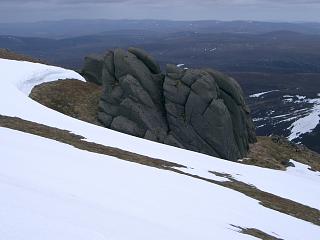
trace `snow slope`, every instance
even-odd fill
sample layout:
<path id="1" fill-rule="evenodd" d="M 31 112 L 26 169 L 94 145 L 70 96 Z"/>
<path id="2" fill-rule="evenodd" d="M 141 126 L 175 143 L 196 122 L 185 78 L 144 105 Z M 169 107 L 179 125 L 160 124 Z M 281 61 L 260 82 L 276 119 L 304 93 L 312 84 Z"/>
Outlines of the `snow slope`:
<path id="1" fill-rule="evenodd" d="M 261 205 L 255 200 L 235 191 L 213 184 L 171 172 L 156 169 L 118 160 L 112 157 L 82 151 L 61 143 L 16 131 L 0 128 L 0 195 L 0 237 L 6 239 L 38 239 L 198 239 L 254 239 L 249 236 L 240 234 L 232 225 L 248 228 L 256 228 L 271 235 L 287 239 L 318 239 L 320 228 L 315 225 L 269 209 Z M 234 178 L 255 186 L 260 189 L 274 194 L 315 208 L 320 209 L 320 174 L 309 171 L 306 166 L 295 162 L 297 167 L 284 172 L 239 164 L 129 136 L 71 118 L 40 105 L 27 97 L 33 86 L 43 82 L 66 78 L 84 79 L 77 73 L 59 68 L 38 64 L 0 59 L 0 74 L 2 78 L 0 92 L 0 115 L 13 116 L 70 131 L 85 137 L 90 141 L 173 162 L 179 163 L 189 168 L 181 170 L 203 177 L 221 181 L 228 181 L 209 173 L 209 171 L 231 174 Z"/>
<path id="2" fill-rule="evenodd" d="M 298 89 L 283 89 L 279 91 L 271 93 L 269 92 L 264 92 L 251 95 L 248 101 L 250 104 L 252 109 L 252 113 L 255 117 L 253 120 L 258 128 L 257 133 L 264 136 L 273 135 L 285 136 L 289 141 L 296 143 L 305 145 L 316 152 L 320 151 L 319 137 L 320 117 L 320 102 L 319 93 L 315 92 L 320 89 L 314 89 L 312 93 L 308 93 L 305 95 L 297 94 L 304 90 L 296 88 Z M 260 106 L 264 106 L 262 110 Z"/>
<path id="3" fill-rule="evenodd" d="M 300 118 L 291 124 L 292 125 L 288 128 L 291 132 L 291 134 L 287 137 L 290 141 L 298 138 L 302 135 L 306 133 L 310 133 L 316 128 L 319 123 L 320 125 L 320 98 L 311 99 L 307 99 L 306 96 L 300 96 L 298 95 L 295 97 L 299 99 L 294 102 L 297 103 L 310 103 L 314 106 L 310 109 L 308 109 L 304 112 L 306 115 Z"/>
<path id="4" fill-rule="evenodd" d="M 7 129 L 0 128 L 1 142 L 1 154 L 6 157 L 1 160 L 0 179 L 0 190 L 1 194 L 0 203 L 1 215 L 0 234 L 3 239 L 23 239 L 27 236 L 32 236 L 32 239 L 175 239 L 252 239 L 233 230 L 230 224 L 245 227 L 252 227 L 263 230 L 273 235 L 277 234 L 285 239 L 316 239 L 320 232 L 319 228 L 311 224 L 263 207 L 258 202 L 231 190 L 205 182 L 170 172 L 142 166 L 118 160 L 114 158 L 82 151 L 60 143 Z"/>
<path id="5" fill-rule="evenodd" d="M 24 93 L 28 95 L 31 91 L 33 87 L 41 83 L 53 81 L 60 79 L 76 79 L 84 81 L 83 77 L 74 71 L 52 66 L 34 63 L 19 61 L 15 61 L 3 59 L 0 59 L 1 75 L 3 79 L 2 84 L 11 84 L 19 90 Z"/>

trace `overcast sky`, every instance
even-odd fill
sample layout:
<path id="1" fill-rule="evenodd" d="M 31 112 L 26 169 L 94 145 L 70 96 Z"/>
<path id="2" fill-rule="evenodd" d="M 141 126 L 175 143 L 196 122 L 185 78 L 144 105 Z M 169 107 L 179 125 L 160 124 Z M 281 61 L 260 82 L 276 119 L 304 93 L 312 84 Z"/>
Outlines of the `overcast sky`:
<path id="1" fill-rule="evenodd" d="M 281 21 L 315 21 L 320 22 L 320 0 L 0 0 L 0 22 L 18 22 L 48 20 L 58 20 L 72 18 L 79 18 L 83 19 L 92 18 L 119 19 L 162 19 L 185 20 L 201 20 L 205 19 L 226 20 L 258 20 Z"/>

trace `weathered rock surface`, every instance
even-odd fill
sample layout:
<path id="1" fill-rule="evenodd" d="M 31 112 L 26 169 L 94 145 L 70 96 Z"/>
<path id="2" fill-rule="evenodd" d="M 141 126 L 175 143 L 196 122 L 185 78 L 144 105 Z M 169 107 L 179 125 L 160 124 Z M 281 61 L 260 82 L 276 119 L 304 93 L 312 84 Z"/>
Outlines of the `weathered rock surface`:
<path id="1" fill-rule="evenodd" d="M 91 55 L 86 57 L 85 56 L 85 61 L 83 69 L 81 73 L 85 79 L 86 79 L 89 81 L 97 84 L 100 85 L 102 84 L 102 74 L 101 70 L 103 65 L 103 59 L 101 56 Z"/>
<path id="2" fill-rule="evenodd" d="M 104 90 L 99 105 L 98 119 L 105 127 L 139 137 L 231 160 L 236 160 L 245 156 L 249 148 L 249 144 L 256 141 L 255 132 L 248 107 L 246 106 L 241 88 L 235 80 L 211 69 L 200 70 L 196 69 L 184 69 L 171 65 L 167 65 L 166 73 L 162 74 L 159 66 L 155 60 L 143 50 L 131 47 L 128 51 L 117 49 L 111 51 L 102 58 L 86 58 L 85 66 L 82 72 L 87 80 L 104 85 Z"/>

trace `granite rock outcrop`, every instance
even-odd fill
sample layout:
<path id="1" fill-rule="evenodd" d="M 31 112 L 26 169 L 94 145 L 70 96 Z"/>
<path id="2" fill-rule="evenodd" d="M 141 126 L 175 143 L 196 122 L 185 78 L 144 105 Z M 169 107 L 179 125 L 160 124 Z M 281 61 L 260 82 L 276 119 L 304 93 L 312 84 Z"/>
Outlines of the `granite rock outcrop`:
<path id="1" fill-rule="evenodd" d="M 98 119 L 105 127 L 142 138 L 230 160 L 236 160 L 243 157 L 247 154 L 250 144 L 256 141 L 254 125 L 251 119 L 250 112 L 245 102 L 241 88 L 235 80 L 212 69 L 186 69 L 168 64 L 165 73 L 161 72 L 160 67 L 154 58 L 142 49 L 133 48 L 127 50 L 117 49 L 110 51 L 103 57 L 87 57 L 82 73 L 88 81 L 103 85 L 104 89 L 99 105 Z"/>

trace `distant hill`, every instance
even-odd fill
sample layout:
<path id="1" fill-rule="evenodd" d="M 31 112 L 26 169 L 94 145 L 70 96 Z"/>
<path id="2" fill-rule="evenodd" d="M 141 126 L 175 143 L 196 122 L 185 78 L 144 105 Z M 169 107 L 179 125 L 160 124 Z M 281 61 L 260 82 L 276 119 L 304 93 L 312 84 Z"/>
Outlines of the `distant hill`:
<path id="1" fill-rule="evenodd" d="M 121 30 L 106 32 L 102 34 L 90 35 L 78 37 L 61 39 L 35 38 L 11 36 L 0 36 L 0 47 L 9 49 L 13 51 L 43 59 L 53 64 L 76 69 L 81 67 L 84 57 L 91 53 L 100 53 L 112 48 L 120 47 L 125 48 L 129 46 L 136 46 L 145 49 L 153 54 L 159 61 L 163 65 L 168 62 L 179 64 L 184 64 L 191 67 L 211 67 L 226 72 L 244 72 L 287 73 L 309 73 L 320 72 L 320 60 L 319 56 L 320 48 L 320 35 L 312 35 L 304 34 L 288 31 L 279 31 L 259 34 L 217 33 L 197 33 L 189 31 L 169 33 L 165 33 L 153 30 L 131 30 L 129 31 Z"/>
<path id="2" fill-rule="evenodd" d="M 269 22 L 247 21 L 218 21 L 214 20 L 200 21 L 180 21 L 158 20 L 113 20 L 100 19 L 96 20 L 74 20 L 48 21 L 29 23 L 0 23 L 0 35 L 11 35 L 33 37 L 55 38 L 57 39 L 89 35 L 110 31 L 129 30 L 140 30 L 155 31 L 165 33 L 169 33 L 183 31 L 195 31 L 201 33 L 219 33 L 223 32 L 240 33 L 250 33 L 254 34 L 285 30 L 308 34 L 320 34 L 320 23 L 283 23 Z"/>

